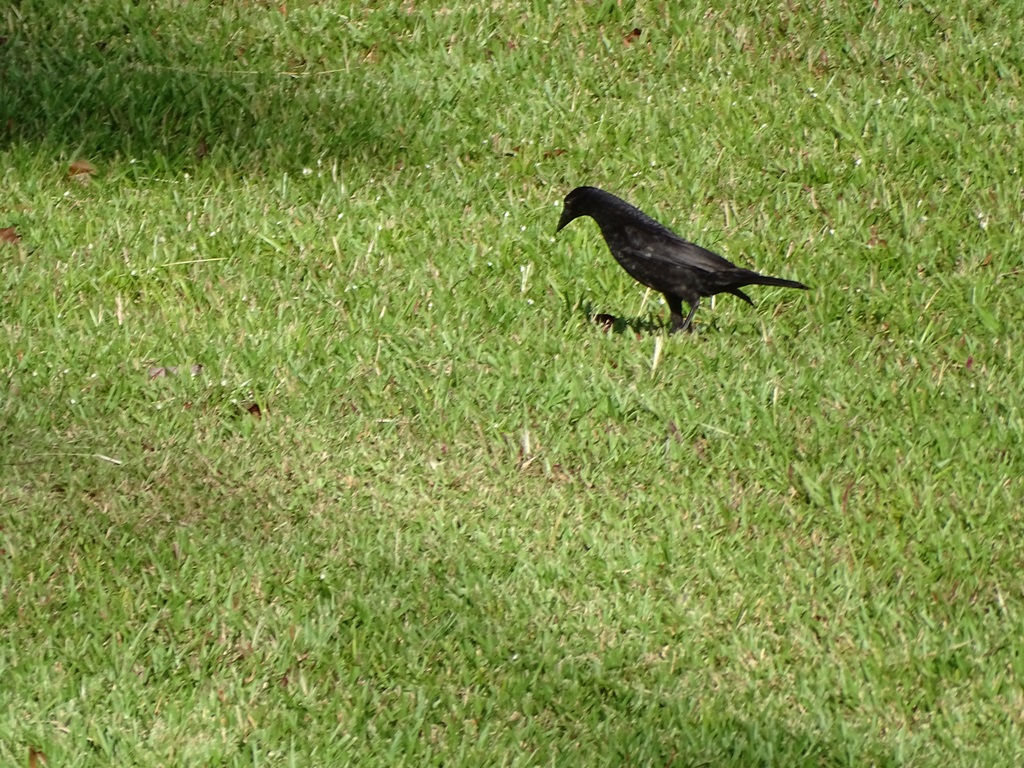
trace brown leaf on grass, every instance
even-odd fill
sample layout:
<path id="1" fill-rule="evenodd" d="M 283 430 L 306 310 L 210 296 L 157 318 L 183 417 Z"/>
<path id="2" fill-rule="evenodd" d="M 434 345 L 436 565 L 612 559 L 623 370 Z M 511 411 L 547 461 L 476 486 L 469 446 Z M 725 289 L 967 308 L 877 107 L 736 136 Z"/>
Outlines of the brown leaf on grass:
<path id="1" fill-rule="evenodd" d="M 29 747 L 29 751 L 28 764 L 29 768 L 39 768 L 40 761 L 45 765 L 47 761 L 45 755 L 42 751 L 37 750 L 33 747 Z"/>
<path id="2" fill-rule="evenodd" d="M 195 151 L 195 157 L 197 161 L 200 161 L 206 157 L 209 153 L 209 148 L 205 138 L 201 138 L 199 143 Z"/>
<path id="3" fill-rule="evenodd" d="M 21 237 L 17 232 L 14 227 L 9 227 L 5 228 L 0 228 L 0 243 L 16 244 L 21 241 Z"/>
<path id="4" fill-rule="evenodd" d="M 867 242 L 867 247 L 877 247 L 879 246 L 883 247 L 887 246 L 887 241 L 879 237 L 878 235 L 876 226 L 870 226 L 870 236 Z"/>
<path id="5" fill-rule="evenodd" d="M 641 37 L 642 32 L 641 28 L 635 27 L 624 37 L 623 41 L 626 46 L 630 45 L 637 41 Z"/>
<path id="6" fill-rule="evenodd" d="M 76 160 L 69 165 L 68 176 L 71 178 L 78 178 L 85 177 L 85 181 L 96 172 L 96 168 L 92 164 L 85 160 Z"/>
<path id="7" fill-rule="evenodd" d="M 252 404 L 246 407 L 246 411 L 251 415 L 258 419 L 262 418 L 262 413 L 258 403 L 253 402 Z"/>
<path id="8" fill-rule="evenodd" d="M 694 442 L 693 447 L 695 454 L 700 461 L 707 461 L 707 449 L 708 443 L 706 439 L 701 438 Z"/>
<path id="9" fill-rule="evenodd" d="M 815 189 L 812 187 L 804 184 L 803 189 L 804 191 L 809 193 L 810 197 L 810 201 L 811 205 L 814 210 L 818 210 L 818 204 L 816 198 Z"/>
<path id="10" fill-rule="evenodd" d="M 543 153 L 543 159 L 549 159 L 560 156 L 566 154 L 567 150 L 560 148 L 556 148 L 554 149 L 548 150 Z"/>
<path id="11" fill-rule="evenodd" d="M 973 367 L 973 356 L 969 356 L 965 362 L 965 366 L 966 370 L 970 371 Z"/>

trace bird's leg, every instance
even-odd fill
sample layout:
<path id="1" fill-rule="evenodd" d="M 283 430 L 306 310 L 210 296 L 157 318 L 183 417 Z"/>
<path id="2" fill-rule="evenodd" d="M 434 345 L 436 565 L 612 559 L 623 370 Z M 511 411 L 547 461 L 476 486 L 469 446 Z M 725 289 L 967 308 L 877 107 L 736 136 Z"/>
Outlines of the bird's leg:
<path id="1" fill-rule="evenodd" d="M 666 293 L 664 295 L 670 310 L 671 333 L 677 331 L 683 325 L 682 304 L 682 300 L 680 297 Z"/>
<path id="2" fill-rule="evenodd" d="M 672 333 L 681 332 L 687 330 L 692 331 L 691 322 L 699 305 L 699 297 L 692 302 L 690 311 L 684 320 L 682 313 L 682 298 L 675 296 L 666 295 L 671 314 Z"/>

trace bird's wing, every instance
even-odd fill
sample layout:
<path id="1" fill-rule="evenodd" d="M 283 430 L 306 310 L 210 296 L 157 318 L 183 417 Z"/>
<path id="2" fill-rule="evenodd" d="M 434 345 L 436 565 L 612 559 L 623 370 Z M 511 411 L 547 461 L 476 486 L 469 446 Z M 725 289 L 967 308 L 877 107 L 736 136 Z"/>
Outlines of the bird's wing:
<path id="1" fill-rule="evenodd" d="M 679 266 L 711 272 L 737 269 L 732 263 L 715 253 L 680 237 L 660 224 L 653 227 L 647 222 L 636 224 L 626 222 L 623 226 L 623 235 L 630 248 L 641 254 L 667 271 Z"/>

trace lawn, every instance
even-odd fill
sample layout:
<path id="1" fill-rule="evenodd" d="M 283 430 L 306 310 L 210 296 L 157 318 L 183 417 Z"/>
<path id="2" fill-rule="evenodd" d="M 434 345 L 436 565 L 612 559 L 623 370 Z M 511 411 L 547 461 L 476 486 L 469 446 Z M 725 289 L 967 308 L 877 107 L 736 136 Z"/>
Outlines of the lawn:
<path id="1" fill-rule="evenodd" d="M 147 2 L 17 0 L 0 13 L 0 764 L 38 766 L 1014 766 L 1024 764 L 1024 285 L 1024 17 L 1011 4 L 781 3 L 501 2 Z M 618 268 L 589 218 L 554 236 L 564 194 L 581 183 L 606 188 L 739 265 L 809 284 L 807 292 L 753 286 L 754 308 L 726 294 L 701 305 L 694 334 L 667 334 L 668 307 Z M 592 320 L 599 312 L 619 318 L 610 331 Z"/>

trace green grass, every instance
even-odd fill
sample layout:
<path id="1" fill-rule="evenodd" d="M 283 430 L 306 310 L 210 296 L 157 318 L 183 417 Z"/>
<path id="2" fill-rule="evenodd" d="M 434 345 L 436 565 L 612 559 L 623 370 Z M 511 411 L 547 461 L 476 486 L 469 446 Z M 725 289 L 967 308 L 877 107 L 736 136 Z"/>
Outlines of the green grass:
<path id="1" fill-rule="evenodd" d="M 36 751 L 52 766 L 334 765 L 1013 766 L 1024 762 L 1024 466 L 1021 147 L 1024 20 L 1009 4 L 721 4 L 687 10 L 670 3 L 291 3 L 126 3 L 21 1 L 0 12 L 0 228 L 15 227 L 21 242 L 0 245 L 0 596 L 0 763 L 25 765 Z M 698 334 L 666 336 L 667 308 L 621 272 L 588 219 L 553 237 L 563 194 L 582 183 L 608 188 L 736 263 L 811 284 L 811 293 L 755 288 L 756 309 L 727 296 L 697 312 Z M 73 160 L 96 166 L 89 184 L 67 176 Z M 600 311 L 623 319 L 610 334 L 590 320 Z"/>

